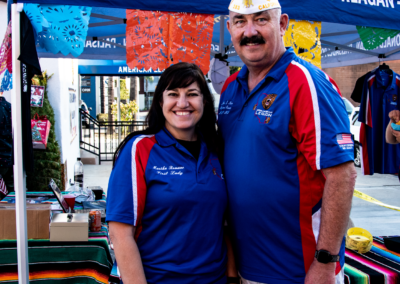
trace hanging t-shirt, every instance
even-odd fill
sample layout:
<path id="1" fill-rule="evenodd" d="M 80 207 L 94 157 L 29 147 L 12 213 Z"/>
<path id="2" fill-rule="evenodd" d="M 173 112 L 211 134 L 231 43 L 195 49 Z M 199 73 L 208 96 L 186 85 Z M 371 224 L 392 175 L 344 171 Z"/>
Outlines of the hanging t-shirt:
<path id="1" fill-rule="evenodd" d="M 399 103 L 400 87 L 400 76 L 389 69 L 388 72 L 377 69 L 367 78 L 364 83 L 362 100 L 360 106 L 359 121 L 362 122 L 360 132 L 360 140 L 362 155 L 362 170 L 365 175 L 373 175 L 374 173 L 389 174 L 397 173 L 400 163 L 400 146 L 388 144 L 385 139 L 386 128 L 390 120 L 388 116 L 389 112 L 396 109 L 400 109 Z"/>

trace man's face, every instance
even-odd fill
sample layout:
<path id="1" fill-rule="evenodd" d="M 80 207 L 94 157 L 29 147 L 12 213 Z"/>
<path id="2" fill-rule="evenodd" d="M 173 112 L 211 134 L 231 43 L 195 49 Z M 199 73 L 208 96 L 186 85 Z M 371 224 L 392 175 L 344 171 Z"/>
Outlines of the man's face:
<path id="1" fill-rule="evenodd" d="M 249 67 L 257 67 L 267 66 L 274 63 L 281 56 L 284 46 L 282 38 L 285 33 L 286 27 L 288 22 L 288 18 L 285 14 L 281 16 L 277 9 L 273 9 L 253 14 L 246 15 L 233 12 L 230 12 L 230 19 L 227 24 L 228 29 L 231 35 L 232 41 L 236 51 L 244 63 Z"/>

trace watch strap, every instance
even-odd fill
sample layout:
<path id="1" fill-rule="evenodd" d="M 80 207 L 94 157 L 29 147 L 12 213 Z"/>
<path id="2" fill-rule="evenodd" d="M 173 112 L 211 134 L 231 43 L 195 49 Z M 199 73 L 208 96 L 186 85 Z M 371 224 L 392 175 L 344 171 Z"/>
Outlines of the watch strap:
<path id="1" fill-rule="evenodd" d="M 227 277 L 227 284 L 240 284 L 240 277 Z"/>
<path id="2" fill-rule="evenodd" d="M 315 257 L 318 261 L 322 263 L 339 262 L 340 260 L 340 255 L 331 255 L 331 253 L 329 251 L 320 249 L 322 250 L 316 250 L 315 255 Z"/>

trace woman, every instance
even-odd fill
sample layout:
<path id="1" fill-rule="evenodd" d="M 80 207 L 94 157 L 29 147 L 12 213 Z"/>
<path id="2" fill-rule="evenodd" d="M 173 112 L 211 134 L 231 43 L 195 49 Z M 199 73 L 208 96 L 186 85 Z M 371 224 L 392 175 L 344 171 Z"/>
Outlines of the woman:
<path id="1" fill-rule="evenodd" d="M 215 152 L 216 131 L 213 99 L 201 70 L 195 64 L 179 63 L 166 69 L 160 78 L 147 119 L 149 126 L 146 131 L 129 135 L 121 144 L 116 152 L 114 166 L 109 183 L 107 201 L 107 219 L 118 265 L 123 283 L 145 283 L 170 284 L 188 283 L 195 284 L 226 283 L 226 249 L 223 239 L 223 223 L 227 202 L 227 195 L 220 165 Z"/>

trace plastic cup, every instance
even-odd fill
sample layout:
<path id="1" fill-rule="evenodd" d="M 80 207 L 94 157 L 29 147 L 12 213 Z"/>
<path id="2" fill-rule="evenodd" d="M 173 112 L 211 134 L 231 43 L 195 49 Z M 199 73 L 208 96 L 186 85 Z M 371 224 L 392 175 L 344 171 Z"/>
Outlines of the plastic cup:
<path id="1" fill-rule="evenodd" d="M 75 201 L 75 197 L 74 195 L 66 194 L 68 195 L 63 195 L 63 197 L 71 209 L 72 211 L 74 208 Z"/>

